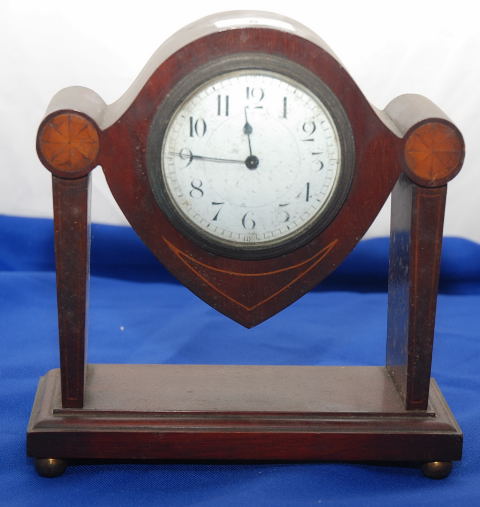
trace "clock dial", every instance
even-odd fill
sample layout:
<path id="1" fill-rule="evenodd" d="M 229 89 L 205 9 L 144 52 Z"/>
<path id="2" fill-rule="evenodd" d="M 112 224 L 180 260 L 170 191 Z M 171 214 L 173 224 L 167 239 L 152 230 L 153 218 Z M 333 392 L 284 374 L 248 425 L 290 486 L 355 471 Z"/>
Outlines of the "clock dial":
<path id="1" fill-rule="evenodd" d="M 318 232 L 329 223 L 343 201 L 350 183 L 344 176 L 344 144 L 340 130 L 331 112 L 331 96 L 324 97 L 291 76 L 272 70 L 246 67 L 207 78 L 178 98 L 160 135 L 150 135 L 150 144 L 154 143 L 158 156 L 149 165 L 150 177 L 157 201 L 176 222 L 177 226 L 206 247 L 234 257 L 265 256 L 272 252 L 281 253 L 282 247 L 293 249 L 301 246 L 302 240 L 314 231 Z"/>

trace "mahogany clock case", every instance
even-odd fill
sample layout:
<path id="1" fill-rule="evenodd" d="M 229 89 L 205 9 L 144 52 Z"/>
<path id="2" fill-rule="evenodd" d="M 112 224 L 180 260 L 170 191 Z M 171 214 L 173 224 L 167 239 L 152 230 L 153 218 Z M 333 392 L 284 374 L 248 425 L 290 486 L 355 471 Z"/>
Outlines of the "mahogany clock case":
<path id="1" fill-rule="evenodd" d="M 441 110 L 424 97 L 408 95 L 396 98 L 381 113 L 371 106 L 331 50 L 289 19 L 292 30 L 279 29 L 260 13 L 261 21 L 222 30 L 209 19 L 200 22 L 210 26 L 201 36 L 192 26 L 184 32 L 198 34 L 166 55 L 161 51 L 122 99 L 109 107 L 91 90 L 75 88 L 60 92 L 53 100 L 38 132 L 37 149 L 41 160 L 53 174 L 53 184 L 61 370 L 49 372 L 40 383 L 28 431 L 28 454 L 39 458 L 48 471 L 49 458 L 107 458 L 329 460 L 404 460 L 427 462 L 426 475 L 448 476 L 448 463 L 461 457 L 462 434 L 430 374 L 446 186 L 462 166 L 464 151 L 462 135 Z M 386 367 L 331 367 L 140 365 L 87 365 L 85 357 L 89 242 L 89 173 L 98 163 L 102 168 L 113 195 L 137 234 L 172 274 L 208 304 L 248 328 L 265 321 L 308 292 L 336 268 L 363 236 L 391 192 L 392 202 L 387 349 Z M 169 119 L 165 117 L 206 72 L 251 64 L 291 73 L 326 99 L 341 135 L 344 169 L 337 202 L 318 226 L 306 232 L 295 250 L 253 252 L 252 258 L 238 258 L 196 235 L 174 214 L 152 169 L 158 164 L 158 142 Z M 194 386 L 202 396 L 192 398 L 190 386 Z M 72 145 L 84 156 L 73 157 Z M 264 386 L 257 399 L 251 393 Z"/>
<path id="2" fill-rule="evenodd" d="M 101 133 L 98 158 L 113 194 L 132 226 L 160 261 L 186 286 L 213 307 L 247 327 L 258 324 L 276 313 L 315 286 L 337 266 L 364 234 L 385 201 L 401 171 L 403 161 L 402 140 L 383 123 L 340 64 L 327 51 L 295 35 L 266 27 L 216 32 L 183 47 L 157 67 L 144 87 L 119 119 Z M 148 180 L 145 154 L 148 150 L 148 134 L 158 107 L 180 82 L 204 64 L 233 55 L 266 52 L 284 60 L 291 60 L 319 77 L 341 104 L 351 126 L 355 144 L 355 154 L 349 151 L 348 130 L 344 136 L 347 144 L 346 159 L 355 157 L 355 170 L 348 197 L 329 225 L 302 247 L 291 252 L 253 262 L 211 253 L 179 230 L 158 205 Z"/>

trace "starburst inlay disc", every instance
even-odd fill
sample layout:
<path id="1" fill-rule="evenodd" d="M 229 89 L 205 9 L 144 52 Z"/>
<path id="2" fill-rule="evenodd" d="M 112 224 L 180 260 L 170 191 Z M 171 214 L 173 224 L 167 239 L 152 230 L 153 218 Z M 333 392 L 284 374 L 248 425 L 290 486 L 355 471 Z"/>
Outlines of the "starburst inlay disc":
<path id="1" fill-rule="evenodd" d="M 461 166 L 463 158 L 463 141 L 457 130 L 451 126 L 437 121 L 424 124 L 414 130 L 407 139 L 405 147 L 405 159 L 411 175 L 422 184 L 432 186 L 444 184 L 455 176 Z"/>
<path id="2" fill-rule="evenodd" d="M 52 171 L 61 173 L 66 176 L 73 175 L 91 168 L 97 156 L 99 148 L 99 138 L 97 130 L 91 121 L 79 114 L 73 113 L 61 113 L 48 120 L 44 125 L 39 134 L 38 144 L 39 150 L 44 160 Z"/>

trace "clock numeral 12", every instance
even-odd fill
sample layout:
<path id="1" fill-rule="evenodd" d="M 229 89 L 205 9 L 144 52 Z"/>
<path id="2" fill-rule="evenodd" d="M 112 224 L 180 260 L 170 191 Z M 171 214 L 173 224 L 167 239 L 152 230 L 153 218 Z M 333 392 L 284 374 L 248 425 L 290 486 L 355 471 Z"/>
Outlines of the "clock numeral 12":
<path id="1" fill-rule="evenodd" d="M 246 96 L 247 100 L 251 100 L 256 102 L 258 104 L 253 108 L 259 109 L 263 109 L 263 105 L 257 105 L 264 99 L 265 93 L 263 89 L 264 88 L 256 88 L 247 86 L 246 89 Z"/>

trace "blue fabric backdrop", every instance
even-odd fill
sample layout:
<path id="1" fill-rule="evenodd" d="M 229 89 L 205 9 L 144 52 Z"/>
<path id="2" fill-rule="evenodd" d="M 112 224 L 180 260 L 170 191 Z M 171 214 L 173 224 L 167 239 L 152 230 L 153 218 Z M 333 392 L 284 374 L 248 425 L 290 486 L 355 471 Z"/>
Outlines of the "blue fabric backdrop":
<path id="1" fill-rule="evenodd" d="M 0 504 L 9 506 L 68 505 L 198 505 L 241 506 L 340 505 L 446 505 L 480 505 L 480 246 L 465 240 L 449 238 L 445 241 L 442 265 L 441 293 L 438 302 L 436 344 L 432 371 L 465 433 L 464 458 L 445 481 L 425 480 L 418 469 L 401 466 L 390 467 L 362 464 L 114 464 L 70 466 L 64 476 L 52 480 L 39 478 L 25 452 L 25 432 L 39 377 L 58 364 L 52 225 L 51 220 L 0 217 Z M 338 271 L 316 289 L 276 317 L 249 331 L 211 309 L 179 284 L 162 268 L 129 228 L 93 225 L 89 361 L 121 363 L 332 364 L 383 365 L 386 323 L 386 283 L 388 244 L 387 238 L 362 241 Z"/>

